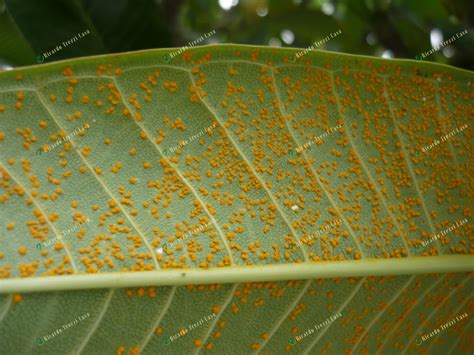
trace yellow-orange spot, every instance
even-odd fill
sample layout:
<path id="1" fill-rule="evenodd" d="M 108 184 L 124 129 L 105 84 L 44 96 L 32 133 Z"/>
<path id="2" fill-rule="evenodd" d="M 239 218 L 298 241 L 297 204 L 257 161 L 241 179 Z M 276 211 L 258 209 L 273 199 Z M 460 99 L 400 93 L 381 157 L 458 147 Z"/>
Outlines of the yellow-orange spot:
<path id="1" fill-rule="evenodd" d="M 16 94 L 16 98 L 19 100 L 23 100 L 25 97 L 25 96 L 24 92 L 21 91 Z"/>
<path id="2" fill-rule="evenodd" d="M 23 301 L 23 297 L 19 294 L 14 294 L 13 297 L 13 304 L 17 304 Z"/>
<path id="3" fill-rule="evenodd" d="M 67 67 L 63 70 L 63 74 L 66 76 L 71 76 L 73 75 L 73 71 L 72 71 L 71 67 Z"/>

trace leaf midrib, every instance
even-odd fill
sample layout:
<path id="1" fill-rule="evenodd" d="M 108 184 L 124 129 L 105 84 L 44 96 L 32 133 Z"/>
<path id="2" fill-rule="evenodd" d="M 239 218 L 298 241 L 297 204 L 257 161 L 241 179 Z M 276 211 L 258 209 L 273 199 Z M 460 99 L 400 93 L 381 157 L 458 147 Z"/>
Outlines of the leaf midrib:
<path id="1" fill-rule="evenodd" d="M 473 270 L 473 255 L 453 254 L 437 256 L 416 256 L 401 258 L 368 258 L 357 260 L 270 264 L 247 266 L 238 265 L 233 267 L 211 267 L 207 269 L 198 268 L 185 270 L 184 275 L 182 269 L 164 269 L 141 272 L 130 271 L 126 272 L 105 272 L 94 274 L 85 273 L 81 274 L 63 275 L 59 277 L 46 276 L 25 278 L 5 279 L 0 280 L 0 294 L 7 294 L 15 292 L 47 292 L 61 290 L 67 290 L 134 287 L 159 286 L 173 286 L 197 284 L 204 284 L 298 280 L 309 278 L 321 278 L 379 276 L 432 273 L 463 272 L 469 272 Z"/>

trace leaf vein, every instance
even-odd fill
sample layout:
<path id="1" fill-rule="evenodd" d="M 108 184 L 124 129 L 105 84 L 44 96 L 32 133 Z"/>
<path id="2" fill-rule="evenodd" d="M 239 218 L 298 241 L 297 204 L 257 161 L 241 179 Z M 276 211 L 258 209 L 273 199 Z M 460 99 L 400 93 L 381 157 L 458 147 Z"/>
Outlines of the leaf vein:
<path id="1" fill-rule="evenodd" d="M 170 293 L 161 313 L 159 315 L 157 319 L 153 324 L 153 326 L 150 330 L 150 331 L 144 339 L 139 348 L 141 353 L 143 353 L 151 338 L 156 329 L 167 312 L 173 300 L 175 292 L 176 292 L 177 288 L 175 285 L 171 290 Z"/>
<path id="2" fill-rule="evenodd" d="M 457 315 L 460 310 L 469 302 L 472 302 L 472 297 L 474 293 L 471 293 L 469 298 L 468 296 L 464 301 L 460 303 L 459 307 L 456 308 L 455 311 L 452 312 L 453 315 Z M 437 342 L 431 342 L 427 349 L 427 353 L 429 354 L 433 352 L 430 351 L 434 344 L 435 345 L 438 347 L 440 345 L 435 343 Z M 462 338 L 461 336 L 457 336 L 458 340 Z M 467 324 L 466 324 L 464 328 L 467 328 Z"/>
<path id="3" fill-rule="evenodd" d="M 366 279 L 366 276 L 359 281 L 358 285 L 354 286 L 354 288 L 352 292 L 348 296 L 346 300 L 341 305 L 338 309 L 336 313 L 340 313 L 346 308 L 349 303 L 355 296 L 359 291 Z M 332 322 L 326 326 L 318 335 L 313 342 L 309 345 L 307 349 L 303 354 L 307 354 L 311 352 L 312 348 L 316 345 L 321 337 L 327 332 L 334 322 Z"/>
<path id="4" fill-rule="evenodd" d="M 416 336 L 420 331 L 423 327 L 423 324 L 428 322 L 442 307 L 441 306 L 449 299 L 453 296 L 453 294 L 459 289 L 455 286 L 450 293 L 444 298 L 430 314 L 429 316 L 424 319 L 424 322 L 420 322 L 420 324 L 418 328 L 413 332 L 413 336 L 409 339 L 404 350 L 403 349 L 402 355 L 404 355 L 415 338 Z M 472 276 L 468 276 L 458 285 L 464 285 L 468 280 L 472 278 Z"/>
<path id="5" fill-rule="evenodd" d="M 365 335 L 369 333 L 369 331 L 371 328 L 376 322 L 385 312 L 390 306 L 393 303 L 399 298 L 401 294 L 409 285 L 415 278 L 413 274 L 407 281 L 400 289 L 399 291 L 395 293 L 393 297 L 390 300 L 382 309 L 372 320 L 367 327 L 364 327 L 364 332 L 359 336 L 357 341 L 355 345 L 353 347 L 351 351 L 355 353 L 356 348 L 358 347 Z"/>
<path id="6" fill-rule="evenodd" d="M 79 153 L 77 153 L 78 156 L 84 163 L 100 185 L 101 185 L 104 190 L 114 201 L 124 215 L 131 224 L 135 229 L 149 250 L 150 250 L 152 259 L 157 269 L 160 268 L 154 252 L 149 242 L 140 229 L 135 223 L 123 207 L 121 203 L 115 199 L 112 193 L 105 184 L 100 177 L 96 174 L 94 170 L 86 159 Z M 61 125 L 55 118 L 55 117 L 42 97 L 41 93 L 37 92 L 38 97 L 53 120 L 56 124 L 61 130 L 65 131 Z M 69 140 L 73 146 L 76 146 L 72 137 Z"/>
<path id="7" fill-rule="evenodd" d="M 189 188 L 192 192 L 198 201 L 202 206 L 203 210 L 207 213 L 217 230 L 218 231 L 224 245 L 229 256 L 230 262 L 231 265 L 235 265 L 230 247 L 227 240 L 215 219 L 208 209 L 206 205 L 199 196 L 192 185 L 182 174 L 177 167 L 174 166 L 162 153 L 160 149 L 156 143 L 151 140 L 151 136 L 147 129 L 141 124 L 135 120 L 132 121 L 142 130 L 146 133 L 147 138 L 150 143 L 157 151 L 161 157 L 165 159 L 182 180 Z M 124 94 L 116 80 L 112 79 L 116 87 L 120 94 L 122 102 L 127 108 L 131 112 L 135 111 L 128 105 L 124 99 Z"/>
<path id="8" fill-rule="evenodd" d="M 216 324 L 224 312 L 231 300 L 233 299 L 235 291 L 240 283 L 236 283 L 231 289 L 229 295 L 222 306 L 218 316 L 217 315 L 211 324 L 210 324 L 208 332 L 203 336 L 202 342 L 199 348 L 196 350 L 195 355 L 199 353 L 215 327 Z"/>
<path id="9" fill-rule="evenodd" d="M 433 226 L 432 221 L 427 210 L 426 205 L 423 198 L 419 188 L 417 180 L 414 173 L 412 165 L 407 157 L 407 153 L 404 147 L 402 140 L 401 133 L 399 129 L 394 115 L 392 106 L 389 99 L 388 92 L 386 84 L 386 79 L 383 79 L 383 94 L 387 103 L 392 120 L 397 132 L 397 136 L 399 140 L 403 154 L 403 158 L 404 158 L 413 181 L 414 187 L 416 192 L 419 197 L 425 216 L 431 230 L 433 237 L 436 233 Z M 441 245 L 439 239 L 436 239 L 435 242 L 437 246 L 439 254 L 443 254 L 441 251 Z M 402 237 L 403 241 L 405 239 Z"/>
<path id="10" fill-rule="evenodd" d="M 320 176 L 314 170 L 312 166 L 309 162 L 306 154 L 303 149 L 302 153 L 305 160 L 311 171 L 314 176 L 316 181 L 326 196 L 326 197 L 334 208 L 336 212 L 342 219 L 356 247 L 363 258 L 365 254 L 356 237 L 352 229 L 344 216 L 340 211 L 332 197 L 329 193 L 324 187 L 320 180 Z M 287 121 L 282 106 L 282 102 L 278 90 L 274 73 L 272 69 L 272 80 L 275 91 L 277 97 L 279 109 L 288 130 L 295 143 L 298 147 L 296 136 L 295 138 L 293 131 Z"/>
<path id="11" fill-rule="evenodd" d="M 112 296 L 114 295 L 115 289 L 110 289 L 107 296 L 102 309 L 101 312 L 92 326 L 90 330 L 83 341 L 82 342 L 79 348 L 76 353 L 76 354 L 80 354 L 89 341 L 91 337 L 95 332 L 100 324 L 100 323 L 106 312 L 111 302 Z"/>
<path id="12" fill-rule="evenodd" d="M 9 309 L 10 309 L 12 304 L 13 304 L 13 294 L 11 294 L 8 296 L 8 300 L 0 313 L 0 322 L 2 322 L 4 318 L 8 313 Z"/>
<path id="13" fill-rule="evenodd" d="M 49 225 L 50 225 L 57 238 L 61 241 L 64 247 L 65 251 L 67 255 L 70 260 L 73 270 L 76 274 L 78 271 L 77 267 L 75 264 L 72 254 L 66 244 L 63 240 L 62 236 L 50 221 L 48 215 L 45 213 L 40 204 L 21 183 L 18 179 L 16 179 L 12 172 L 7 169 L 5 165 L 0 164 L 0 168 L 6 170 L 9 175 L 25 192 L 30 198 L 40 211 Z"/>
<path id="14" fill-rule="evenodd" d="M 294 229 L 281 209 L 279 204 L 275 199 L 272 193 L 268 189 L 266 185 L 262 180 L 255 170 L 253 166 L 246 157 L 223 124 L 216 113 L 212 108 L 201 96 L 199 88 L 197 87 L 190 73 L 189 75 L 192 83 L 200 100 L 209 111 L 216 119 L 219 124 L 225 132 L 229 140 L 242 158 L 246 163 L 253 173 L 257 180 L 258 180 L 265 191 L 274 204 L 276 209 L 278 210 L 281 216 L 284 221 L 288 226 L 292 233 L 295 239 L 299 239 Z M 301 248 L 305 261 L 309 261 L 308 256 L 304 248 Z"/>
<path id="15" fill-rule="evenodd" d="M 446 274 L 441 277 L 435 282 L 417 299 L 417 301 L 412 304 L 406 311 L 404 315 L 408 315 L 426 296 L 426 295 L 434 289 L 447 275 L 448 274 Z M 401 324 L 403 319 L 401 317 L 396 323 L 394 327 L 393 326 L 391 330 L 385 337 L 385 339 L 378 351 L 376 355 L 380 354 L 381 350 L 387 345 L 388 341 L 392 338 L 392 334 L 394 334 Z"/>
<path id="16" fill-rule="evenodd" d="M 307 290 L 313 281 L 312 279 L 308 279 L 305 285 L 301 291 L 290 306 L 289 306 L 287 310 L 276 324 L 268 335 L 268 336 L 262 343 L 259 349 L 255 354 L 259 354 L 268 343 L 272 337 L 283 323 L 285 321 L 286 321 L 289 315 L 296 306 L 298 302 L 300 302 L 301 298 L 306 294 Z"/>
<path id="17" fill-rule="evenodd" d="M 411 254 L 406 241 L 401 231 L 398 223 L 391 211 L 388 207 L 384 195 L 380 191 L 377 184 L 370 173 L 365 164 L 353 141 L 348 127 L 349 127 L 346 123 L 345 116 L 342 111 L 342 108 L 339 101 L 339 97 L 335 88 L 335 83 L 332 72 L 329 72 L 329 76 L 331 80 L 331 89 L 336 100 L 336 103 L 338 108 L 339 114 L 343 121 L 346 133 L 348 140 L 352 147 L 359 160 L 360 164 L 368 178 L 371 181 L 383 204 L 394 225 L 399 233 L 401 239 L 405 246 L 407 251 L 407 255 L 410 256 Z"/>

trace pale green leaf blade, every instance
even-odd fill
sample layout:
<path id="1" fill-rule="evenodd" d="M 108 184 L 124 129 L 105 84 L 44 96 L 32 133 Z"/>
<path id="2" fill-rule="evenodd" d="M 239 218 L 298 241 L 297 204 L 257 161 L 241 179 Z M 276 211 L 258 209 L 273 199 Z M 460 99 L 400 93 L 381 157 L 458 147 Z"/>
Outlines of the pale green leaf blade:
<path id="1" fill-rule="evenodd" d="M 472 199 L 472 160 L 473 74 L 464 70 L 412 61 L 392 61 L 338 54 L 245 46 L 221 45 L 84 58 L 0 73 L 0 223 L 0 303 L 0 353 L 198 353 L 210 351 L 217 353 L 363 353 L 472 352 L 468 335 L 473 323 L 463 313 L 472 314 Z M 459 316 L 457 323 L 417 345 L 420 338 Z M 74 325 L 47 339 L 57 329 L 77 319 Z M 304 333 L 340 313 L 337 317 L 311 333 Z M 184 328 L 182 336 L 169 340 Z"/>

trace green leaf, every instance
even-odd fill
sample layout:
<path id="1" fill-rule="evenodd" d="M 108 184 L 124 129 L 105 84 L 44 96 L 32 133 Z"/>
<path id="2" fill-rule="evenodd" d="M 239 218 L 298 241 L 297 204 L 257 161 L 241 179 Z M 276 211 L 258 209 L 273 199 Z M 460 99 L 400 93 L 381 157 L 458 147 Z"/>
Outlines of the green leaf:
<path id="1" fill-rule="evenodd" d="M 36 53 L 36 62 L 40 63 L 70 58 L 73 57 L 107 53 L 101 39 L 88 15 L 85 12 L 79 0 L 69 1 L 68 2 L 51 0 L 33 1 L 28 5 L 21 1 L 15 0 L 6 0 L 7 7 L 17 25 L 28 40 Z"/>
<path id="2" fill-rule="evenodd" d="M 217 45 L 81 58 L 0 73 L 0 301 L 0 354 L 112 353 L 181 354 L 208 352 L 278 354 L 290 351 L 307 354 L 340 353 L 472 353 L 469 335 L 472 330 L 472 200 L 473 196 L 472 161 L 473 73 L 452 67 L 411 60 L 389 60 L 324 52 L 234 45 Z"/>
<path id="3" fill-rule="evenodd" d="M 34 54 L 31 48 L 16 26 L 10 14 L 7 10 L 5 5 L 4 0 L 0 0 L 0 64 L 5 61 L 9 64 L 18 65 L 34 64 Z"/>
<path id="4" fill-rule="evenodd" d="M 50 0 L 32 1 L 28 3 L 17 0 L 6 0 L 7 7 L 15 22 L 36 52 L 36 59 L 38 63 L 48 62 L 75 57 L 114 52 L 121 52 L 146 48 L 163 47 L 171 47 L 170 34 L 165 25 L 156 19 L 165 15 L 155 0 L 144 0 L 139 2 L 126 0 L 102 1 L 101 2 L 85 0 L 64 1 Z M 0 50 L 2 45 L 0 41 Z"/>

